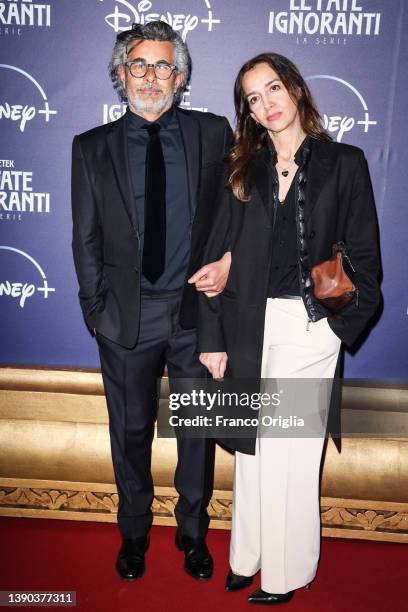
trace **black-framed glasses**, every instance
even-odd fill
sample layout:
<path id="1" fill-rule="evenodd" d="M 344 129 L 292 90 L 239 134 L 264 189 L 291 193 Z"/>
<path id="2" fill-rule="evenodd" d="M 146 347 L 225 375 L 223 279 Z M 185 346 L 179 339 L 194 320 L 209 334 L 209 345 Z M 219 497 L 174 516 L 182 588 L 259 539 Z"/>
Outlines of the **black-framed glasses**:
<path id="1" fill-rule="evenodd" d="M 157 79 L 166 80 L 170 78 L 172 74 L 178 67 L 174 64 L 170 64 L 164 61 L 159 61 L 155 63 L 148 63 L 143 59 L 137 59 L 135 60 L 129 61 L 124 64 L 130 71 L 131 75 L 136 78 L 141 78 L 145 76 L 149 68 L 153 68 L 154 73 Z"/>

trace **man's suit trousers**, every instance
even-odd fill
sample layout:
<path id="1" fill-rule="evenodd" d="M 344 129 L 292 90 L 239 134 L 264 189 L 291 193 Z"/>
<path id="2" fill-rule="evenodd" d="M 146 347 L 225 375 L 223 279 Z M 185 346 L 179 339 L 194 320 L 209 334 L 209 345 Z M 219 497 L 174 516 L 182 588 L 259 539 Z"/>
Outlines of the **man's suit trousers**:
<path id="1" fill-rule="evenodd" d="M 181 292 L 168 292 L 155 295 L 142 295 L 139 337 L 135 348 L 128 349 L 111 341 L 98 333 L 98 340 L 102 373 L 109 414 L 109 424 L 112 458 L 119 498 L 118 521 L 122 537 L 133 538 L 145 535 L 151 527 L 152 519 L 153 483 L 151 473 L 151 448 L 158 403 L 158 381 L 162 376 L 165 364 L 170 378 L 201 378 L 206 376 L 206 369 L 200 364 L 196 350 L 196 330 L 183 330 L 179 324 L 179 312 Z M 212 495 L 214 468 L 214 441 L 203 439 L 181 439 L 177 441 L 178 461 L 174 483 L 180 496 L 174 512 L 183 534 L 193 537 L 203 537 L 208 529 L 209 519 L 206 509 Z"/>

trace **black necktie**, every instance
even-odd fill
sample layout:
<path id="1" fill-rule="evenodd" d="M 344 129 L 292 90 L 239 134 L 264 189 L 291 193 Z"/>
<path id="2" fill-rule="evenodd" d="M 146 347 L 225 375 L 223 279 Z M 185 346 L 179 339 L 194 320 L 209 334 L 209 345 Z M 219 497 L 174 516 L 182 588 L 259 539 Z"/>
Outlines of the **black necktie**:
<path id="1" fill-rule="evenodd" d="M 143 274 L 153 285 L 163 273 L 165 268 L 166 236 L 166 174 L 163 153 L 159 135 L 160 125 L 155 123 L 145 126 L 149 135 L 146 153 L 145 196 L 145 215 L 144 242 L 142 264 Z"/>

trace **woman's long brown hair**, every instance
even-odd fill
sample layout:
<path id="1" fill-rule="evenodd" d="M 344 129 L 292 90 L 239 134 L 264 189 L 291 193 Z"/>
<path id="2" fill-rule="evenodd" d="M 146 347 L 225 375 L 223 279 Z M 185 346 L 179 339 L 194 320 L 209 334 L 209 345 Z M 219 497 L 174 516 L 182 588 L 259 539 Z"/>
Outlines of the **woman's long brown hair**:
<path id="1" fill-rule="evenodd" d="M 291 98 L 297 107 L 301 126 L 305 133 L 317 139 L 326 140 L 332 140 L 322 126 L 321 118 L 308 87 L 297 67 L 288 59 L 281 55 L 273 53 L 263 53 L 247 61 L 241 68 L 236 79 L 234 89 L 234 99 L 237 123 L 235 134 L 235 143 L 228 158 L 230 169 L 228 183 L 234 194 L 240 201 L 249 201 L 249 197 L 247 180 L 249 165 L 254 153 L 266 144 L 268 137 L 268 131 L 262 126 L 257 124 L 251 116 L 249 106 L 243 91 L 242 82 L 244 75 L 250 70 L 260 63 L 266 63 L 274 70 L 286 88 Z"/>

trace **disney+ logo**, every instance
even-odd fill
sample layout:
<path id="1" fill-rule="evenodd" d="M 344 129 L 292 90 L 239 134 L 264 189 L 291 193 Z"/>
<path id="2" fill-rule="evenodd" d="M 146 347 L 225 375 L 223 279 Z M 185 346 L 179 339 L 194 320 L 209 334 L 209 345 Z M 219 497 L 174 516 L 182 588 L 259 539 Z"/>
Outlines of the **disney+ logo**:
<path id="1" fill-rule="evenodd" d="M 105 16 L 105 20 L 108 25 L 113 28 L 115 32 L 123 31 L 129 29 L 133 23 L 144 24 L 153 21 L 161 20 L 167 23 L 176 31 L 180 32 L 181 37 L 185 40 L 189 32 L 197 28 L 200 23 L 206 25 L 209 32 L 213 31 L 213 25 L 221 23 L 221 20 L 214 17 L 210 0 L 202 0 L 204 15 L 201 19 L 198 15 L 179 13 L 173 13 L 168 10 L 162 13 L 151 10 L 154 4 L 149 0 L 142 0 L 138 2 L 136 6 L 128 0 L 115 0 L 116 2 L 113 12 Z M 105 0 L 98 0 L 102 2 Z"/>

